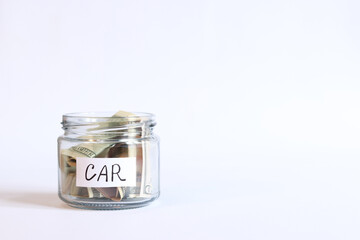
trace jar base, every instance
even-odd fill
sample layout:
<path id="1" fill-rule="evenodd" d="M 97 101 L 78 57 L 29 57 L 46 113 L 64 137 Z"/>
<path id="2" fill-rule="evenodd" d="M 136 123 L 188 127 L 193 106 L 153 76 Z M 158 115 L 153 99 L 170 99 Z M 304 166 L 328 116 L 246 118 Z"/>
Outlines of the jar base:
<path id="1" fill-rule="evenodd" d="M 76 197 L 70 197 L 73 199 L 69 200 L 67 199 L 59 193 L 59 198 L 63 201 L 68 205 L 75 208 L 91 210 L 122 210 L 138 208 L 147 206 L 159 197 L 159 193 L 151 198 L 148 198 L 135 201 L 127 202 L 115 202 L 111 201 L 107 202 L 101 201 L 95 201 L 88 199 L 87 200 L 75 198 Z"/>

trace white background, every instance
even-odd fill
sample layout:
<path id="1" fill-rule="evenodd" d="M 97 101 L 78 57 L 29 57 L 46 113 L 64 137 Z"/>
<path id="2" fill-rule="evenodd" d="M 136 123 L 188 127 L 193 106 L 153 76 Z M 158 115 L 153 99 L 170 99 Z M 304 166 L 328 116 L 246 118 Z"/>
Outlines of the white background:
<path id="1" fill-rule="evenodd" d="M 195 0 L 115 1 L 74 0 L 52 1 L 0 0 L 0 123 L 0 239 L 155 239 L 302 239 L 360 239 L 360 195 L 359 191 L 360 101 L 360 2 L 340 0 L 258 1 L 199 1 Z M 121 110 L 155 112 L 158 123 L 156 131 L 161 138 L 161 198 L 153 205 L 140 209 L 121 211 L 87 211 L 69 208 L 57 198 L 57 166 L 56 139 L 62 132 L 60 124 L 63 112 Z"/>

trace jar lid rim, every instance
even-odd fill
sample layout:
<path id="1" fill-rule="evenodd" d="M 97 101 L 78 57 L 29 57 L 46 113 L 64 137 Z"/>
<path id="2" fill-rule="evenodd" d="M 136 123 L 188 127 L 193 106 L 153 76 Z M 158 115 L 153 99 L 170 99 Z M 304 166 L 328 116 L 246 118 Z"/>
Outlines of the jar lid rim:
<path id="1" fill-rule="evenodd" d="M 117 112 L 115 111 L 93 111 L 91 112 L 76 112 L 63 114 L 63 118 L 83 118 L 102 119 L 126 119 L 139 118 L 154 119 L 155 115 L 151 113 L 141 112 L 134 112 L 128 111 L 133 114 L 135 115 L 127 116 L 112 116 Z"/>

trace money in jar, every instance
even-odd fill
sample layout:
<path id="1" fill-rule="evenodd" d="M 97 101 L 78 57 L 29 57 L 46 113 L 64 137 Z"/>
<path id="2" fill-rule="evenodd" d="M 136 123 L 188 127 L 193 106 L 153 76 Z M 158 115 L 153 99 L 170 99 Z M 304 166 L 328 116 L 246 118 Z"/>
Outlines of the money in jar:
<path id="1" fill-rule="evenodd" d="M 145 206 L 159 197 L 159 138 L 152 132 L 156 124 L 154 114 L 119 111 L 114 113 L 108 112 L 74 113 L 63 115 L 62 127 L 65 133 L 58 138 L 58 165 L 59 187 L 59 196 L 64 202 L 73 207 L 98 210 L 123 209 L 135 208 Z"/>

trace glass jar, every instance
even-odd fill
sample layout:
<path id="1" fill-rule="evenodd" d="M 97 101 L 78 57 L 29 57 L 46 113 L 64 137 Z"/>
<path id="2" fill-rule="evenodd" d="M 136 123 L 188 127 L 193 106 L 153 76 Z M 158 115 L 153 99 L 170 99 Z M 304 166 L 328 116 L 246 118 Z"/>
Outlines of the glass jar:
<path id="1" fill-rule="evenodd" d="M 145 206 L 159 197 L 159 138 L 152 132 L 155 125 L 155 118 L 153 114 L 145 113 L 131 113 L 120 111 L 114 114 L 106 112 L 64 114 L 62 123 L 65 134 L 58 138 L 59 197 L 69 205 L 78 208 L 103 210 L 112 209 L 125 209 Z"/>

